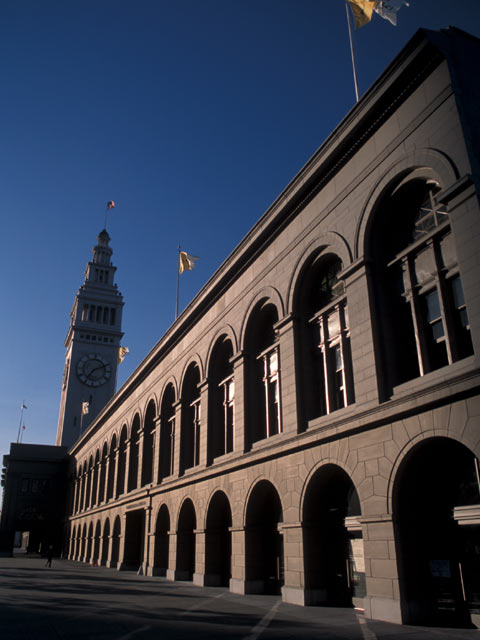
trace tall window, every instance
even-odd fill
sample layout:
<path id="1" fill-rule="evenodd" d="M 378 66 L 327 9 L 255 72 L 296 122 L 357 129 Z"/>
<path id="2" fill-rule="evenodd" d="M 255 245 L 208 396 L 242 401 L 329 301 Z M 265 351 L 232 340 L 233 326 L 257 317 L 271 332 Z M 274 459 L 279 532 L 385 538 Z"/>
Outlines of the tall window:
<path id="1" fill-rule="evenodd" d="M 280 375 L 278 338 L 274 326 L 278 320 L 278 314 L 275 306 L 264 299 L 254 309 L 248 322 L 245 340 L 246 354 L 246 367 L 247 411 L 248 415 L 247 426 L 247 445 L 278 434 L 281 430 L 280 383 Z"/>
<path id="2" fill-rule="evenodd" d="M 148 404 L 145 416 L 144 423 L 143 451 L 142 462 L 142 469 L 141 473 L 143 486 L 153 481 L 153 456 L 155 441 L 155 424 L 156 410 L 155 403 L 152 399 Z"/>
<path id="3" fill-rule="evenodd" d="M 234 405 L 235 385 L 233 375 L 233 365 L 231 361 L 233 351 L 231 342 L 224 337 L 217 342 L 213 350 L 209 368 L 209 400 L 208 459 L 209 463 L 216 458 L 233 451 L 234 412 Z"/>
<path id="4" fill-rule="evenodd" d="M 174 470 L 174 449 L 175 427 L 175 391 L 173 385 L 169 383 L 163 395 L 160 414 L 160 449 L 159 472 L 159 481 L 173 474 Z"/>
<path id="5" fill-rule="evenodd" d="M 140 431 L 141 427 L 139 414 L 136 413 L 132 424 L 130 440 L 130 451 L 128 475 L 128 491 L 135 490 L 138 486 L 139 449 L 140 443 Z"/>
<path id="6" fill-rule="evenodd" d="M 377 294 L 379 314 L 382 319 L 383 341 L 386 356 L 384 365 L 391 387 L 416 377 L 421 376 L 466 357 L 473 353 L 467 310 L 465 304 L 453 236 L 451 232 L 448 213 L 436 197 L 440 187 L 433 181 L 413 180 L 398 188 L 385 204 L 374 227 L 372 251 L 376 257 L 379 288 Z"/>
<path id="7" fill-rule="evenodd" d="M 184 381 L 182 392 L 182 418 L 181 437 L 180 468 L 181 472 L 198 465 L 200 461 L 200 436 L 201 414 L 199 385 L 200 379 L 200 373 L 197 365 L 192 363 L 187 370 Z"/>
<path id="8" fill-rule="evenodd" d="M 300 373 L 302 377 L 301 386 L 305 395 L 306 416 L 307 420 L 336 411 L 354 402 L 354 393 L 350 341 L 349 317 L 344 284 L 337 276 L 343 267 L 341 260 L 334 255 L 318 255 L 306 268 L 297 295 L 297 303 L 303 322 L 300 327 L 303 366 Z"/>

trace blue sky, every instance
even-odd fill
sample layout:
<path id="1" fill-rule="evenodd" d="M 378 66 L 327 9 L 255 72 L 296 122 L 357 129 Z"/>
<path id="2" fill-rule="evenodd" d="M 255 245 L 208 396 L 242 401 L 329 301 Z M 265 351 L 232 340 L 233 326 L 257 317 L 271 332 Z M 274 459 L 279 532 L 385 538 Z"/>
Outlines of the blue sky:
<path id="1" fill-rule="evenodd" d="M 195 270 L 182 276 L 180 308 L 185 307 L 311 155 L 355 104 L 344 0 L 3 0 L 0 10 L 0 102 L 2 106 L 0 169 L 0 275 L 1 279 L 0 454 L 6 453 L 17 435 L 21 402 L 26 401 L 24 442 L 55 444 L 68 315 L 97 235 L 103 226 L 105 203 L 112 198 L 118 204 L 108 221 L 118 286 L 125 299 L 123 328 L 130 353 L 118 372 L 121 385 L 174 320 L 178 244 L 200 258 Z M 480 0 L 412 0 L 399 12 L 397 28 L 378 17 L 354 34 L 361 94 L 365 91 L 420 26 L 436 29 L 454 25 L 480 36 Z"/>

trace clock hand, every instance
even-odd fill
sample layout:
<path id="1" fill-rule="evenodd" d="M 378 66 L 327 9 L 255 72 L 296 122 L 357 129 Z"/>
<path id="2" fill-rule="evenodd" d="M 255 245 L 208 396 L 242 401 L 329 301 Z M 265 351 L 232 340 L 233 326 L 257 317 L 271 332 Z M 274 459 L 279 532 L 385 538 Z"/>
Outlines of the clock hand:
<path id="1" fill-rule="evenodd" d="M 104 367 L 103 363 L 102 365 L 100 365 L 94 368 L 90 371 L 89 376 L 90 376 L 96 371 L 100 369 L 103 369 Z"/>

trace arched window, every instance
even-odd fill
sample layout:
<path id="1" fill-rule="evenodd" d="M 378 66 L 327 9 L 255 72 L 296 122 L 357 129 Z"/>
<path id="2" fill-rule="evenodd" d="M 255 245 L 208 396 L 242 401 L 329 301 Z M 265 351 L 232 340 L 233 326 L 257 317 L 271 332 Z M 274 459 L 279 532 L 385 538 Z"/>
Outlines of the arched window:
<path id="1" fill-rule="evenodd" d="M 231 341 L 224 337 L 218 341 L 213 350 L 209 368 L 209 406 L 208 419 L 209 423 L 208 434 L 208 462 L 233 450 L 234 414 L 234 400 L 235 386 L 233 372 L 233 365 L 231 361 L 233 350 Z"/>
<path id="2" fill-rule="evenodd" d="M 135 416 L 132 424 L 130 440 L 130 453 L 128 475 L 128 487 L 127 491 L 135 490 L 138 486 L 139 451 L 140 441 L 140 430 L 141 426 L 138 412 Z"/>
<path id="3" fill-rule="evenodd" d="M 145 416 L 144 423 L 143 453 L 142 460 L 142 486 L 151 483 L 153 479 L 153 456 L 155 431 L 155 424 L 156 410 L 155 403 L 152 399 L 148 404 Z"/>
<path id="4" fill-rule="evenodd" d="M 201 417 L 200 394 L 199 388 L 200 376 L 200 372 L 198 367 L 194 362 L 188 367 L 184 380 L 182 392 L 182 421 L 181 436 L 180 469 L 181 472 L 198 465 L 200 461 L 200 421 Z"/>
<path id="5" fill-rule="evenodd" d="M 245 339 L 247 363 L 248 415 L 247 447 L 253 443 L 277 434 L 281 431 L 280 402 L 280 378 L 278 338 L 274 326 L 278 320 L 277 308 L 266 300 L 262 300 L 255 307 L 248 322 Z"/>
<path id="6" fill-rule="evenodd" d="M 448 213 L 436 197 L 440 186 L 432 180 L 415 179 L 400 184 L 382 204 L 374 222 L 371 251 L 376 263 L 377 309 L 381 320 L 383 364 L 390 388 L 405 381 L 421 376 L 468 356 L 473 352 L 468 318 L 458 266 L 454 239 L 451 231 Z"/>
<path id="7" fill-rule="evenodd" d="M 116 459 L 117 451 L 116 453 L 117 444 L 116 435 L 114 434 L 111 441 L 110 448 L 108 456 L 108 474 L 107 487 L 106 500 L 111 500 L 114 496 L 114 489 L 116 470 Z"/>
<path id="8" fill-rule="evenodd" d="M 127 491 L 126 483 L 126 471 L 127 449 L 128 445 L 127 436 L 127 429 L 126 425 L 123 425 L 121 432 L 119 443 L 118 461 L 117 470 L 116 498 Z"/>
<path id="9" fill-rule="evenodd" d="M 174 470 L 174 448 L 175 426 L 175 391 L 173 385 L 169 384 L 164 392 L 161 405 L 160 418 L 160 439 L 159 482 L 164 478 L 173 474 Z"/>
<path id="10" fill-rule="evenodd" d="M 332 254 L 320 254 L 313 258 L 304 271 L 296 299 L 302 321 L 300 325 L 302 360 L 304 366 L 299 370 L 302 377 L 300 386 L 304 394 L 307 420 L 336 411 L 354 402 L 354 393 L 350 339 L 349 318 L 344 283 L 338 276 L 343 267 L 341 260 Z"/>

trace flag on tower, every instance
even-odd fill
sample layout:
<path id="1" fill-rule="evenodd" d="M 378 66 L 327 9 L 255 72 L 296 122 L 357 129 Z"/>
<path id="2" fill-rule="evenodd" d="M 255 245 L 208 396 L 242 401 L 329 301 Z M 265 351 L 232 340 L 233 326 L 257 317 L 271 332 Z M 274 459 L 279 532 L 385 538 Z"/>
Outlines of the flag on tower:
<path id="1" fill-rule="evenodd" d="M 21 407 L 22 411 L 23 409 L 27 409 L 27 407 L 23 401 Z"/>
<path id="2" fill-rule="evenodd" d="M 114 208 L 115 206 L 115 202 L 112 200 L 107 202 L 107 209 L 109 210 Z"/>
<path id="3" fill-rule="evenodd" d="M 120 346 L 118 352 L 118 363 L 122 363 L 126 356 L 129 352 L 129 348 L 128 347 Z"/>
<path id="4" fill-rule="evenodd" d="M 199 257 L 193 256 L 183 251 L 179 251 L 179 273 L 181 274 L 185 271 L 189 271 L 193 270 L 195 266 L 195 262 L 199 259 Z"/>

